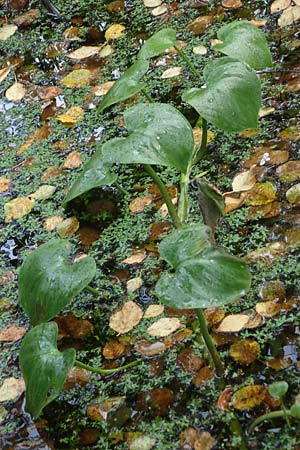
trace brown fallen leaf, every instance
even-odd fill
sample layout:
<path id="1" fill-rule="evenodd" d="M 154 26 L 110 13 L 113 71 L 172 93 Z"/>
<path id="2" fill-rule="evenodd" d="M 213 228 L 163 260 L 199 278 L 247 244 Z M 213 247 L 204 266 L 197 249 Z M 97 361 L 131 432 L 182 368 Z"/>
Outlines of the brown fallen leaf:
<path id="1" fill-rule="evenodd" d="M 52 197 L 56 190 L 56 188 L 55 186 L 47 185 L 42 185 L 44 186 L 40 186 L 34 193 L 30 194 L 30 196 L 29 197 L 34 199 L 37 200 L 44 200 L 48 199 Z"/>
<path id="2" fill-rule="evenodd" d="M 267 318 L 273 317 L 279 314 L 280 314 L 282 308 L 282 304 L 281 302 L 271 301 L 263 301 L 265 302 L 258 303 L 254 306 L 258 314 L 264 317 L 269 317 Z"/>
<path id="3" fill-rule="evenodd" d="M 47 168 L 41 177 L 41 181 L 44 182 L 46 182 L 51 179 L 58 176 L 65 176 L 65 172 L 57 167 L 56 166 L 52 166 L 48 168 Z"/>
<path id="4" fill-rule="evenodd" d="M 265 362 L 266 365 L 276 371 L 279 371 L 284 369 L 288 367 L 293 364 L 293 362 L 292 358 L 288 357 L 280 357 L 278 358 L 273 358 L 266 361 Z"/>
<path id="5" fill-rule="evenodd" d="M 207 308 L 206 310 L 205 308 L 204 315 L 206 320 L 209 328 L 211 328 L 217 325 L 223 320 L 225 316 L 225 311 L 220 308 Z"/>
<path id="6" fill-rule="evenodd" d="M 70 107 L 65 113 L 60 115 L 55 118 L 63 124 L 68 127 L 72 127 L 73 126 L 80 120 L 82 120 L 84 112 L 82 108 L 80 107 Z"/>
<path id="7" fill-rule="evenodd" d="M 98 240 L 100 236 L 100 232 L 95 228 L 88 226 L 83 226 L 78 229 L 76 233 L 79 237 L 80 241 L 82 247 L 88 247 Z"/>
<path id="8" fill-rule="evenodd" d="M 87 406 L 87 415 L 90 420 L 95 421 L 101 420 L 109 421 L 111 415 L 115 412 L 125 404 L 126 397 L 120 397 L 112 397 L 102 402 Z"/>
<path id="9" fill-rule="evenodd" d="M 75 169 L 81 166 L 82 165 L 82 161 L 80 153 L 76 151 L 72 151 L 67 157 L 63 163 L 62 168 L 65 169 Z"/>
<path id="10" fill-rule="evenodd" d="M 229 214 L 228 213 L 237 209 L 243 204 L 245 200 L 242 198 L 232 196 L 231 193 L 226 193 L 225 195 L 224 193 L 224 198 L 225 206 L 224 210 L 225 214 Z"/>
<path id="11" fill-rule="evenodd" d="M 25 143 L 21 146 L 17 152 L 17 156 L 21 154 L 25 151 L 35 142 L 40 142 L 48 137 L 52 131 L 50 126 L 48 123 L 40 127 L 33 132 L 29 137 Z"/>
<path id="12" fill-rule="evenodd" d="M 265 219 L 276 217 L 281 213 L 281 203 L 276 201 L 275 202 L 269 203 L 265 205 L 255 206 L 253 206 L 248 209 L 248 213 L 246 219 L 249 220 L 256 219 L 259 213 L 260 218 Z"/>
<path id="13" fill-rule="evenodd" d="M 62 221 L 62 222 L 58 224 L 56 228 L 57 232 L 61 238 L 67 238 L 73 236 L 79 228 L 80 224 L 78 220 L 75 216 L 73 216 L 69 218 Z"/>
<path id="14" fill-rule="evenodd" d="M 243 5 L 241 0 L 222 0 L 222 6 L 225 8 L 230 9 L 234 9 L 242 7 Z"/>
<path id="15" fill-rule="evenodd" d="M 17 327 L 17 326 L 13 324 L 14 325 L 9 325 L 0 331 L 0 342 L 13 342 L 17 341 L 22 338 L 25 333 L 26 333 L 27 329 L 26 327 Z"/>
<path id="16" fill-rule="evenodd" d="M 10 179 L 6 178 L 1 178 L 0 176 L 0 193 L 3 193 L 9 190 L 11 186 L 11 182 Z"/>
<path id="17" fill-rule="evenodd" d="M 136 343 L 135 350 L 138 353 L 146 357 L 150 357 L 155 356 L 163 352 L 167 349 L 166 345 L 162 342 L 158 341 L 154 342 L 149 342 L 145 340 L 141 340 Z"/>
<path id="18" fill-rule="evenodd" d="M 291 4 L 291 0 L 277 0 L 273 1 L 270 8 L 271 14 L 273 14 L 288 8 Z"/>
<path id="19" fill-rule="evenodd" d="M 33 207 L 35 202 L 35 200 L 31 198 L 27 197 L 22 197 L 11 200 L 10 202 L 4 204 L 5 220 L 6 222 L 10 222 L 13 220 L 19 219 L 29 214 Z"/>
<path id="20" fill-rule="evenodd" d="M 205 362 L 203 358 L 199 357 L 193 349 L 189 348 L 186 348 L 180 352 L 177 359 L 178 363 L 180 363 L 185 371 L 190 372 L 196 372 L 200 370 L 200 368 L 204 366 Z"/>
<path id="21" fill-rule="evenodd" d="M 110 339 L 105 345 L 102 351 L 103 356 L 107 359 L 116 359 L 124 355 L 129 351 L 130 347 L 121 342 L 119 339 Z"/>
<path id="22" fill-rule="evenodd" d="M 264 146 L 259 148 L 255 149 L 250 158 L 242 163 L 243 167 L 250 169 L 251 166 L 255 165 L 262 166 L 277 165 L 285 163 L 289 158 L 289 150 L 272 150 L 269 146 Z"/>
<path id="23" fill-rule="evenodd" d="M 210 450 L 217 444 L 216 440 L 212 437 L 210 433 L 203 430 L 198 430 L 194 428 L 189 427 L 184 430 L 179 436 L 180 444 L 181 448 L 185 449 L 185 448 L 189 449 L 200 450 Z"/>
<path id="24" fill-rule="evenodd" d="M 22 377 L 18 379 L 13 377 L 9 377 L 11 378 L 6 378 L 0 388 L 0 402 L 3 402 L 12 401 L 18 398 L 25 390 L 25 383 Z"/>
<path id="25" fill-rule="evenodd" d="M 132 301 L 127 301 L 129 302 L 124 303 L 121 308 L 116 310 L 111 316 L 109 322 L 109 326 L 115 331 L 120 334 L 123 334 L 128 332 L 132 329 L 139 323 L 143 316 L 143 311 L 136 303 Z"/>
<path id="26" fill-rule="evenodd" d="M 286 295 L 286 291 L 284 283 L 280 280 L 276 279 L 277 280 L 271 280 L 264 283 L 259 292 L 260 298 L 261 296 L 262 301 L 270 301 L 277 300 L 282 301 L 285 299 Z"/>
<path id="27" fill-rule="evenodd" d="M 229 355 L 237 362 L 244 365 L 248 365 L 255 361 L 258 357 L 260 353 L 260 347 L 259 343 L 253 340 L 239 340 L 235 342 L 230 346 Z"/>
<path id="28" fill-rule="evenodd" d="M 150 407 L 154 409 L 155 413 L 156 414 L 160 416 L 164 416 L 168 414 L 168 412 L 171 406 L 174 402 L 175 400 L 175 396 L 174 392 L 170 389 L 165 387 L 159 388 L 161 387 L 157 387 L 152 389 L 149 393 L 150 399 Z"/>
<path id="29" fill-rule="evenodd" d="M 158 316 L 164 312 L 165 307 L 162 305 L 156 304 L 158 305 L 153 304 L 151 305 L 149 305 L 144 314 L 144 318 L 153 318 Z"/>
<path id="30" fill-rule="evenodd" d="M 226 410 L 230 408 L 228 408 L 231 397 L 233 390 L 233 388 L 231 387 L 227 387 L 220 393 L 217 404 L 218 408 L 222 410 Z"/>
<path id="31" fill-rule="evenodd" d="M 296 181 L 300 179 L 300 161 L 298 160 L 291 160 L 283 164 L 276 168 L 276 174 L 279 178 L 285 182 L 289 182 L 288 183 Z"/>
<path id="32" fill-rule="evenodd" d="M 25 13 L 13 18 L 13 23 L 21 27 L 25 27 L 29 25 L 36 19 L 40 16 L 41 13 L 39 9 L 31 9 L 26 12 Z"/>
<path id="33" fill-rule="evenodd" d="M 193 379 L 193 384 L 196 386 L 200 386 L 205 384 L 214 377 L 215 373 L 215 369 L 208 366 L 203 366 L 198 372 Z"/>
<path id="34" fill-rule="evenodd" d="M 115 81 L 109 81 L 100 85 L 95 85 L 97 86 L 92 87 L 91 92 L 96 96 L 104 96 L 110 89 L 115 83 Z"/>
<path id="35" fill-rule="evenodd" d="M 100 52 L 101 48 L 96 46 L 82 46 L 80 47 L 74 51 L 66 55 L 69 58 L 73 60 L 78 60 L 91 57 L 92 56 L 96 55 Z"/>
<path id="36" fill-rule="evenodd" d="M 80 367 L 72 367 L 67 376 L 64 383 L 63 388 L 67 390 L 79 385 L 83 386 L 90 382 L 91 378 L 90 372 Z"/>
<path id="37" fill-rule="evenodd" d="M 147 333 L 151 335 L 152 336 L 162 337 L 170 335 L 172 333 L 178 329 L 182 326 L 180 320 L 177 318 L 161 318 L 155 322 L 147 329 Z"/>
<path id="38" fill-rule="evenodd" d="M 300 6 L 292 6 L 292 7 L 285 9 L 278 20 L 278 24 L 280 28 L 283 28 L 294 23 L 295 22 L 300 20 Z"/>
<path id="39" fill-rule="evenodd" d="M 245 256 L 245 260 L 250 261 L 259 261 L 263 262 L 268 265 L 273 264 L 276 260 L 282 256 L 288 251 L 288 247 L 286 243 L 281 241 L 276 241 L 264 247 L 254 251 Z"/>
<path id="40" fill-rule="evenodd" d="M 59 337 L 61 338 L 66 337 L 70 337 L 74 339 L 83 339 L 90 335 L 93 330 L 93 326 L 91 322 L 85 319 L 80 319 L 76 317 L 71 313 L 70 313 L 65 316 L 59 316 L 54 319 L 58 326 L 59 332 Z"/>
<path id="41" fill-rule="evenodd" d="M 233 333 L 241 331 L 245 326 L 247 323 L 249 319 L 248 315 L 244 314 L 231 314 L 233 315 L 229 315 L 224 318 L 219 326 L 215 331 L 218 333 Z"/>
<path id="42" fill-rule="evenodd" d="M 6 90 L 5 95 L 8 100 L 13 102 L 18 103 L 22 100 L 25 95 L 26 91 L 24 84 L 17 82 L 16 82 Z"/>
<path id="43" fill-rule="evenodd" d="M 199 35 L 204 34 L 206 30 L 214 21 L 214 17 L 211 15 L 208 15 L 204 16 L 200 16 L 198 17 L 186 27 L 187 29 L 197 35 Z"/>
<path id="44" fill-rule="evenodd" d="M 129 208 L 132 213 L 138 213 L 142 212 L 145 208 L 147 206 L 153 203 L 153 196 L 151 195 L 147 195 L 143 197 L 138 197 L 134 199 L 130 202 Z"/>
<path id="45" fill-rule="evenodd" d="M 132 265 L 136 264 L 139 264 L 144 261 L 147 255 L 145 253 L 141 252 L 137 252 L 126 258 L 121 262 L 124 264 Z"/>
<path id="46" fill-rule="evenodd" d="M 247 386 L 242 388 L 235 392 L 232 398 L 232 404 L 235 409 L 242 410 L 248 410 L 253 408 L 259 405 L 264 402 L 267 392 L 267 388 L 263 385 L 253 385 Z"/>
<path id="47" fill-rule="evenodd" d="M 14 35 L 18 28 L 16 25 L 12 24 L 5 24 L 0 27 L 0 41 L 4 41 L 8 39 L 13 35 Z"/>
<path id="48" fill-rule="evenodd" d="M 279 137 L 282 139 L 292 141 L 298 141 L 300 138 L 300 125 L 293 125 L 286 128 L 279 133 Z M 299 9 L 300 11 L 300 6 Z"/>
<path id="49" fill-rule="evenodd" d="M 43 228 L 47 231 L 51 231 L 55 230 L 58 225 L 64 221 L 63 217 L 59 216 L 51 216 L 46 219 L 43 224 Z"/>
<path id="50" fill-rule="evenodd" d="M 118 38 L 122 35 L 123 35 L 125 30 L 125 26 L 118 24 L 113 24 L 106 30 L 105 35 L 105 39 L 108 40 L 113 40 Z"/>

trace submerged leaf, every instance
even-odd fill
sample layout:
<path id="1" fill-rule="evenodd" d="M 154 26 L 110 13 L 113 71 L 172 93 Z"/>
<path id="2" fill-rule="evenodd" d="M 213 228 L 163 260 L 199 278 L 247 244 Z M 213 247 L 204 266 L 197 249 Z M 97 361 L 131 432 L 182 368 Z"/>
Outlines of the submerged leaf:
<path id="1" fill-rule="evenodd" d="M 66 376 L 74 364 L 75 360 L 75 349 L 68 349 L 63 352 L 57 351 L 57 325 L 53 322 L 37 325 L 26 335 L 22 343 L 19 356 L 20 366 L 24 376 L 26 387 L 26 410 L 36 419 L 41 413 L 43 408 L 58 396 L 63 387 Z"/>
<path id="2" fill-rule="evenodd" d="M 63 308 L 80 292 L 85 288 L 94 276 L 96 269 L 95 261 L 90 257 L 85 258 L 72 265 L 68 263 L 71 247 L 69 243 L 63 240 L 52 240 L 31 252 L 26 258 L 20 270 L 19 281 L 19 289 L 20 303 L 24 309 L 29 318 L 31 323 L 35 325 L 39 323 L 48 321 L 52 318 Z"/>
<path id="3" fill-rule="evenodd" d="M 224 57 L 210 63 L 205 69 L 204 74 L 206 82 L 206 88 L 202 89 L 197 88 L 193 88 L 184 93 L 183 100 L 193 106 L 201 116 L 221 130 L 229 132 L 235 132 L 244 130 L 248 128 L 256 128 L 258 124 L 258 114 L 261 101 L 260 82 L 255 72 L 247 65 L 228 57 Z"/>
<path id="4" fill-rule="evenodd" d="M 216 44 L 213 48 L 229 56 L 247 64 L 254 69 L 258 69 L 272 66 L 272 62 L 270 50 L 269 50 L 265 34 L 254 25 L 247 21 L 236 21 L 231 23 L 227 24 L 220 28 L 217 34 L 218 38 L 223 43 Z"/>
<path id="5" fill-rule="evenodd" d="M 245 293 L 250 287 L 250 274 L 244 261 L 230 255 L 212 243 L 209 228 L 201 225 L 187 225 L 175 231 L 161 242 L 159 249 L 160 255 L 175 269 L 175 273 L 163 273 L 156 286 L 156 292 L 160 299 L 169 306 L 181 309 L 204 308 L 224 305 L 234 300 Z"/>
<path id="6" fill-rule="evenodd" d="M 148 59 L 152 57 L 157 56 L 169 48 L 174 46 L 176 43 L 176 31 L 170 28 L 164 28 L 153 35 L 144 43 L 141 49 L 138 54 L 138 58 L 144 59 Z"/>
<path id="7" fill-rule="evenodd" d="M 186 119 L 177 109 L 170 105 L 166 104 L 154 103 L 156 104 L 139 104 L 127 109 L 124 115 L 125 121 L 129 134 L 128 138 L 116 138 L 106 142 L 103 146 L 103 156 L 104 160 L 110 163 L 133 164 L 156 164 L 174 168 L 185 174 L 194 148 L 194 143 L 192 129 L 189 123 Z"/>
<path id="8" fill-rule="evenodd" d="M 105 96 L 100 104 L 98 111 L 102 113 L 105 109 L 114 104 L 125 100 L 131 97 L 139 92 L 144 88 L 144 84 L 139 83 L 140 80 L 149 68 L 149 62 L 143 59 L 140 59 L 133 64 L 130 68 L 126 70 L 123 74 L 113 85 L 109 90 Z"/>

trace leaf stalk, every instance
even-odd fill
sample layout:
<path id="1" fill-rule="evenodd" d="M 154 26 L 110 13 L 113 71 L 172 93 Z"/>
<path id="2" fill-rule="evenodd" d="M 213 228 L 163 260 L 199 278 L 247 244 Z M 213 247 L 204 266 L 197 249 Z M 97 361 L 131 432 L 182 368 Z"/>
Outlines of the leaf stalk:
<path id="1" fill-rule="evenodd" d="M 77 360 L 75 360 L 75 366 L 80 367 L 91 372 L 99 374 L 107 375 L 116 373 L 139 364 L 139 361 L 134 361 L 123 366 L 115 368 L 116 369 L 106 369 L 96 368 L 81 362 Z"/>

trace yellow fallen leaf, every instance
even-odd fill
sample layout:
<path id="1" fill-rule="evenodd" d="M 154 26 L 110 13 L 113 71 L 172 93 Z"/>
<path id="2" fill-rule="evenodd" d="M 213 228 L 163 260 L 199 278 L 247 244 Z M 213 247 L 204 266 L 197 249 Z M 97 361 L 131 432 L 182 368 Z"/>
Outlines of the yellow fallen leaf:
<path id="1" fill-rule="evenodd" d="M 230 356 L 237 362 L 246 365 L 250 364 L 256 360 L 260 353 L 260 347 L 259 343 L 253 340 L 238 340 L 231 345 L 229 352 Z"/>
<path id="2" fill-rule="evenodd" d="M 67 127 L 71 127 L 77 123 L 77 121 L 81 120 L 83 117 L 84 112 L 82 108 L 80 107 L 70 107 L 65 113 L 60 115 L 55 118 Z"/>
<path id="3" fill-rule="evenodd" d="M 147 330 L 147 333 L 151 335 L 152 336 L 164 337 L 169 335 L 178 329 L 182 326 L 180 320 L 177 318 L 174 317 L 170 318 L 164 318 L 160 319 L 152 324 Z"/>
<path id="4" fill-rule="evenodd" d="M 11 401 L 16 399 L 24 392 L 25 388 L 25 383 L 23 379 L 21 378 L 19 379 L 12 377 L 8 378 L 6 378 L 0 388 L 0 402 L 4 402 Z"/>
<path id="5" fill-rule="evenodd" d="M 75 216 L 73 216 L 69 218 L 64 220 L 60 223 L 57 225 L 56 229 L 58 233 L 61 238 L 66 238 L 70 237 L 76 233 L 76 232 L 79 228 L 80 224 L 78 220 Z"/>
<path id="6" fill-rule="evenodd" d="M 110 45 L 108 44 L 104 46 L 101 50 L 99 54 L 101 58 L 105 58 L 111 55 L 114 51 L 113 47 Z"/>
<path id="7" fill-rule="evenodd" d="M 233 314 L 225 317 L 217 329 L 216 332 L 221 333 L 232 333 L 241 331 L 247 323 L 249 319 L 248 315 L 244 314 Z"/>
<path id="8" fill-rule="evenodd" d="M 163 313 L 164 311 L 164 307 L 163 305 L 159 305 L 151 304 L 146 310 L 144 316 L 144 318 L 151 318 L 156 317 Z"/>
<path id="9" fill-rule="evenodd" d="M 264 317 L 273 317 L 279 314 L 282 308 L 282 306 L 281 302 L 271 301 L 264 301 L 266 302 L 257 303 L 255 306 L 256 312 L 260 315 Z"/>
<path id="10" fill-rule="evenodd" d="M 248 410 L 253 408 L 259 405 L 263 402 L 265 398 L 267 393 L 267 388 L 263 385 L 253 385 L 247 386 L 242 388 L 235 393 L 232 398 L 232 403 L 234 408 L 240 410 Z"/>
<path id="11" fill-rule="evenodd" d="M 6 222 L 9 222 L 13 220 L 19 219 L 29 214 L 35 202 L 36 201 L 32 198 L 26 197 L 21 197 L 12 200 L 4 205 L 5 219 Z"/>
<path id="12" fill-rule="evenodd" d="M 59 216 L 51 216 L 46 219 L 43 224 L 43 228 L 48 231 L 53 231 L 59 224 L 63 222 L 63 217 Z"/>
<path id="13" fill-rule="evenodd" d="M 122 262 L 124 264 L 130 264 L 128 265 L 138 264 L 142 262 L 143 262 L 146 257 L 146 254 L 142 252 L 139 252 L 135 253 L 129 257 L 125 258 Z"/>
<path id="14" fill-rule="evenodd" d="M 75 69 L 67 75 L 61 80 L 61 84 L 67 87 L 72 88 L 83 87 L 87 85 L 92 82 L 95 78 L 95 73 L 92 71 L 88 69 Z"/>
<path id="15" fill-rule="evenodd" d="M 96 46 L 83 46 L 68 54 L 67 57 L 74 60 L 78 60 L 86 58 L 88 58 L 97 54 L 100 52 L 101 48 Z"/>
<path id="16" fill-rule="evenodd" d="M 44 186 L 40 186 L 34 193 L 30 195 L 30 198 L 32 198 L 36 200 L 45 200 L 51 198 L 56 190 L 56 188 L 55 186 L 47 185 L 42 185 Z"/>
<path id="17" fill-rule="evenodd" d="M 112 329 L 118 333 L 123 334 L 128 332 L 132 329 L 139 323 L 143 316 L 142 310 L 136 303 L 132 301 L 127 301 L 129 302 L 124 303 L 122 307 L 113 313 L 109 321 L 109 325 Z"/>
<path id="18" fill-rule="evenodd" d="M 7 77 L 10 72 L 10 69 L 8 67 L 4 67 L 6 68 L 0 69 L 0 82 L 1 82 Z"/>
<path id="19" fill-rule="evenodd" d="M 0 27 L 0 40 L 4 41 L 8 39 L 10 37 L 16 32 L 18 28 L 16 25 L 10 24 L 6 24 Z"/>
<path id="20" fill-rule="evenodd" d="M 105 39 L 108 40 L 113 40 L 118 38 L 123 34 L 125 30 L 125 26 L 118 24 L 113 24 L 106 30 L 105 35 Z"/>
<path id="21" fill-rule="evenodd" d="M 76 151 L 72 151 L 67 157 L 64 162 L 62 166 L 63 169 L 75 169 L 81 166 L 82 165 L 82 161 L 80 153 Z"/>
<path id="22" fill-rule="evenodd" d="M 140 288 L 143 284 L 143 281 L 141 277 L 136 277 L 127 281 L 126 285 L 127 287 L 127 292 L 129 293 L 134 292 Z"/>
<path id="23" fill-rule="evenodd" d="M 13 102 L 17 103 L 21 101 L 25 95 L 26 89 L 25 91 L 25 87 L 22 83 L 16 82 L 12 85 L 12 86 L 7 89 L 5 95 L 8 100 Z"/>
<path id="24" fill-rule="evenodd" d="M 181 74 L 182 68 L 178 66 L 179 67 L 173 67 L 166 70 L 162 73 L 161 78 L 162 79 L 166 79 L 176 77 Z"/>
<path id="25" fill-rule="evenodd" d="M 1 178 L 0 176 L 0 193 L 7 192 L 5 191 L 9 190 L 10 186 L 10 179 L 6 178 Z"/>

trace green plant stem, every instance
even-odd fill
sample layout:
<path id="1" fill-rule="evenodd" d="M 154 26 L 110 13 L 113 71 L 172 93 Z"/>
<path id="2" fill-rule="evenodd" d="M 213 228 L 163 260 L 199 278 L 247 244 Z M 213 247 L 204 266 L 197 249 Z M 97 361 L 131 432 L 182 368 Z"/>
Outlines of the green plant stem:
<path id="1" fill-rule="evenodd" d="M 201 308 L 197 308 L 197 314 L 201 333 L 203 337 L 205 343 L 211 356 L 215 366 L 217 375 L 222 378 L 223 378 L 224 374 L 224 368 L 218 352 L 217 351 L 213 341 L 209 333 L 206 320 L 204 316 L 203 312 Z"/>
<path id="2" fill-rule="evenodd" d="M 200 148 L 196 155 L 195 156 L 194 164 L 198 163 L 202 158 L 205 152 L 207 144 L 207 122 L 203 117 L 202 119 L 202 135 Z"/>
<path id="3" fill-rule="evenodd" d="M 285 415 L 285 419 L 289 429 L 291 429 L 291 424 L 287 413 L 287 409 L 283 403 L 282 404 L 282 410 L 283 410 Z"/>
<path id="4" fill-rule="evenodd" d="M 85 289 L 92 293 L 92 294 L 94 297 L 98 297 L 100 296 L 100 292 L 96 289 L 88 285 L 88 286 L 85 287 Z"/>
<path id="5" fill-rule="evenodd" d="M 196 69 L 194 65 L 181 49 L 180 49 L 176 46 L 174 46 L 174 47 L 180 56 L 188 66 L 194 74 L 196 77 L 201 78 L 201 76 L 200 72 Z"/>
<path id="6" fill-rule="evenodd" d="M 115 180 L 114 184 L 119 191 L 124 195 L 128 195 L 129 194 L 128 191 L 127 191 L 116 181 Z"/>
<path id="7" fill-rule="evenodd" d="M 186 173 L 181 173 L 180 184 L 180 193 L 178 207 L 178 215 L 180 220 L 182 224 L 186 221 L 188 214 L 188 189 L 190 178 L 191 171 L 192 169 L 193 163 L 197 149 L 195 145 L 189 163 L 187 167 Z"/>
<path id="8" fill-rule="evenodd" d="M 250 435 L 254 431 L 255 427 L 259 425 L 261 423 L 266 420 L 270 420 L 276 418 L 283 417 L 292 416 L 290 410 L 286 409 L 284 410 L 280 410 L 271 412 L 260 416 L 256 419 L 253 421 L 248 430 L 248 434 Z"/>
<path id="9" fill-rule="evenodd" d="M 234 414 L 232 414 L 232 419 L 231 419 L 229 424 L 230 426 L 230 428 L 233 434 L 239 436 L 240 440 L 240 442 L 237 448 L 239 450 L 248 450 L 247 442 L 243 431 L 241 427 L 240 423 Z"/>
<path id="10" fill-rule="evenodd" d="M 77 366 L 94 373 L 101 374 L 107 374 L 105 375 L 113 374 L 134 366 L 138 364 L 140 362 L 138 361 L 134 361 L 123 366 L 113 369 L 106 369 L 96 368 L 89 365 L 83 363 L 77 360 L 75 360 L 75 366 Z"/>
<path id="11" fill-rule="evenodd" d="M 151 166 L 152 165 L 145 164 L 144 167 L 145 169 L 153 180 L 157 185 L 163 198 L 164 199 L 166 204 L 173 223 L 175 227 L 175 228 L 179 228 L 181 226 L 181 222 L 179 217 L 174 206 L 165 186 L 157 174 Z"/>
<path id="12" fill-rule="evenodd" d="M 150 103 L 154 103 L 154 101 L 151 97 L 147 92 L 146 90 L 142 89 L 141 91 L 142 93 L 149 102 Z"/>

